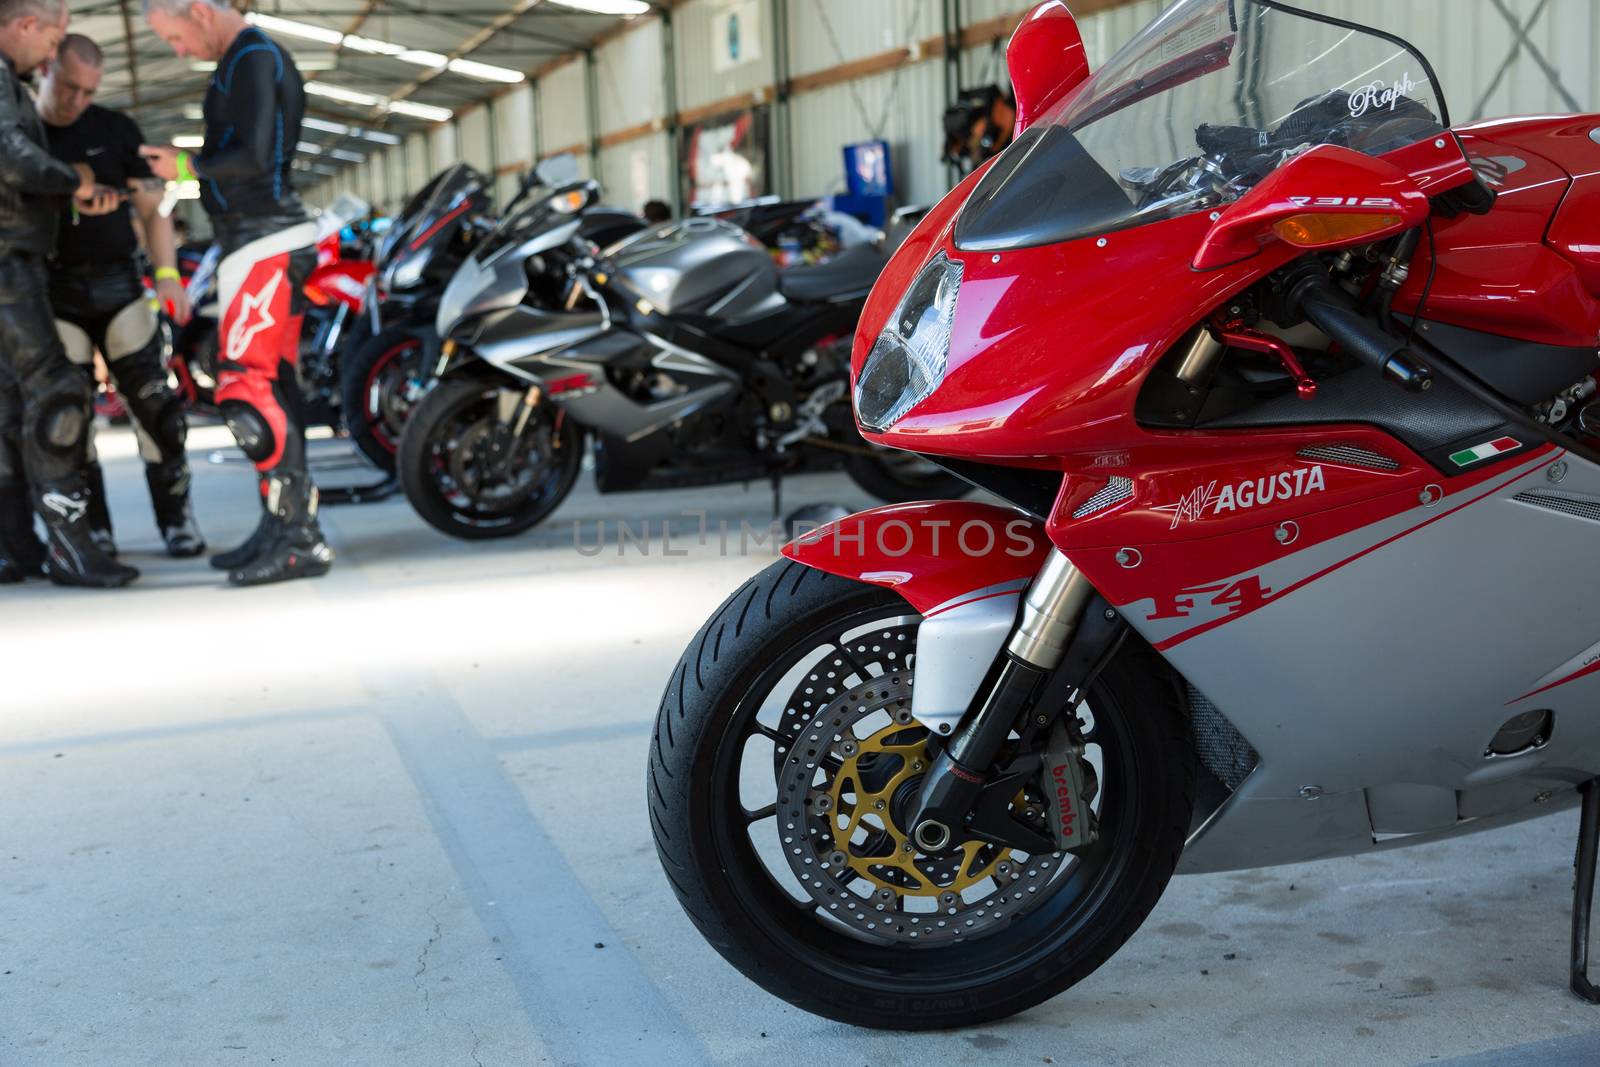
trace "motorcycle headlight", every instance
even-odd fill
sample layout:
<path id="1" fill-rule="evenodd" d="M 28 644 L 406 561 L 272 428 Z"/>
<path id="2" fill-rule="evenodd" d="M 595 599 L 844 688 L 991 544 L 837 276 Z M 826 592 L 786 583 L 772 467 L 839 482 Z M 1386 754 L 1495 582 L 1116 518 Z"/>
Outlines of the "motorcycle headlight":
<path id="1" fill-rule="evenodd" d="M 858 421 L 870 431 L 885 432 L 938 387 L 946 372 L 956 302 L 963 266 L 940 253 L 913 280 L 866 358 L 857 381 L 854 400 Z"/>

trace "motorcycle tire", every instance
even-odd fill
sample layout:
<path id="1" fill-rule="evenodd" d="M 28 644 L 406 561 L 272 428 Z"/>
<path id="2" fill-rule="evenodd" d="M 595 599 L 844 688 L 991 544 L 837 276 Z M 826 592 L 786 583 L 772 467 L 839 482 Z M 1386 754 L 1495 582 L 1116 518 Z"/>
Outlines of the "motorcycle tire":
<path id="1" fill-rule="evenodd" d="M 407 324 L 389 327 L 348 349 L 341 359 L 341 409 L 346 431 L 365 457 L 380 469 L 392 474 L 396 471 L 396 460 L 404 425 L 417 404 L 410 396 L 410 380 L 421 369 L 414 365 L 423 352 L 423 342 Z"/>
<path id="2" fill-rule="evenodd" d="M 897 453 L 893 450 L 875 449 L 869 454 L 852 455 L 845 465 L 845 472 L 858 486 L 870 494 L 888 503 L 904 503 L 925 500 L 958 499 L 972 492 L 972 486 L 965 481 L 907 453 Z"/>
<path id="3" fill-rule="evenodd" d="M 486 478 L 477 452 L 494 428 L 499 387 L 489 382 L 460 379 L 438 383 L 414 408 L 403 432 L 396 466 L 403 491 L 419 515 L 434 528 L 453 537 L 476 540 L 516 536 L 541 522 L 567 497 L 580 473 L 584 434 L 558 406 L 546 403 L 535 408 L 514 447 L 537 449 L 526 484 L 511 486 L 508 494 L 503 479 Z"/>
<path id="4" fill-rule="evenodd" d="M 954 900 L 984 933 L 960 917 L 946 923 L 942 912 L 921 916 L 922 942 L 907 934 L 909 900 L 872 912 L 885 888 L 863 898 L 844 881 L 816 881 L 816 896 L 809 895 L 789 856 L 822 826 L 821 849 L 841 847 L 831 836 L 845 808 L 842 790 L 836 808 L 820 808 L 813 799 L 811 762 L 822 772 L 840 740 L 803 736 L 825 711 L 837 721 L 882 683 L 910 686 L 918 615 L 895 593 L 782 560 L 731 595 L 693 639 L 673 673 L 658 712 L 646 779 L 650 821 L 663 871 L 692 922 L 726 960 L 774 995 L 813 1013 L 853 1025 L 898 1030 L 944 1029 L 985 1023 L 1037 1006 L 1095 971 L 1137 930 L 1162 894 L 1184 846 L 1193 805 L 1195 765 L 1175 677 L 1146 645 L 1130 638 L 1096 682 L 1078 713 L 1090 749 L 1099 744 L 1098 839 L 1072 854 L 1022 858 L 1014 850 L 1000 856 L 1053 876 L 1032 881 L 1001 865 L 985 869 L 1045 892 L 1014 906 L 1000 890 L 978 887 L 977 901 Z M 845 856 L 837 851 L 803 874 L 834 877 Z M 786 763 L 810 757 L 790 784 L 784 801 Z M 982 918 L 997 901 L 1015 913 Z M 809 810 L 779 812 L 782 803 L 803 803 Z M 840 918 L 839 904 L 864 914 Z M 968 873 L 972 857 L 948 869 Z"/>

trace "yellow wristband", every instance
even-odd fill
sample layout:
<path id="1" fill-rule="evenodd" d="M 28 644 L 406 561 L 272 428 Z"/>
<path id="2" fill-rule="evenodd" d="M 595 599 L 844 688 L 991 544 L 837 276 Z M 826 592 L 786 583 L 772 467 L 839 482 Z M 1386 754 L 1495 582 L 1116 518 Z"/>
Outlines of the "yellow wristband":
<path id="1" fill-rule="evenodd" d="M 175 267 L 158 267 L 155 271 L 154 276 L 157 281 L 171 280 L 174 281 L 181 281 L 181 274 Z"/>
<path id="2" fill-rule="evenodd" d="M 192 166 L 192 157 L 188 151 L 178 151 L 175 160 L 175 165 L 177 180 L 181 182 L 194 181 L 198 177 Z"/>

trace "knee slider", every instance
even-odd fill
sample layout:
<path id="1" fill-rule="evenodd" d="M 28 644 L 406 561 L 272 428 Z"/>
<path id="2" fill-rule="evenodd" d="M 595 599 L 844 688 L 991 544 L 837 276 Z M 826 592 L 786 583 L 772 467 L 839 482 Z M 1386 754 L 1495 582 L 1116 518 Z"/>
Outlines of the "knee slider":
<path id="1" fill-rule="evenodd" d="M 277 442 L 271 425 L 255 407 L 238 400 L 223 400 L 219 405 L 223 419 L 233 434 L 240 448 L 251 461 L 259 463 L 268 459 L 276 452 Z"/>
<path id="2" fill-rule="evenodd" d="M 59 453 L 71 453 L 85 444 L 91 422 L 91 405 L 86 384 L 80 380 L 73 384 L 65 384 L 47 393 L 38 400 L 32 422 L 35 439 L 47 450 Z"/>

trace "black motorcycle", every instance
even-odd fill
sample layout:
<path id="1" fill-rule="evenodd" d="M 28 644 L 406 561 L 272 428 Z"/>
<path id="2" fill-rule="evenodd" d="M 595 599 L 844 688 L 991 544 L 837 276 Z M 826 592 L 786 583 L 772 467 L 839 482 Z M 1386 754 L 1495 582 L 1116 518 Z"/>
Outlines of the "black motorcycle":
<path id="1" fill-rule="evenodd" d="M 868 446 L 856 431 L 848 395 L 849 348 L 857 317 L 885 259 L 870 246 L 853 249 L 825 265 L 778 271 L 764 247 L 742 230 L 718 219 L 694 218 L 645 230 L 602 251 L 579 233 L 582 214 L 600 195 L 595 182 L 561 183 L 543 167 L 526 182 L 503 223 L 465 260 L 441 299 L 436 328 L 442 345 L 442 380 L 413 411 L 402 439 L 398 470 L 407 497 L 426 522 L 453 536 L 476 539 L 514 535 L 539 523 L 561 503 L 577 479 L 587 437 L 594 439 L 596 484 L 602 493 L 780 478 L 798 472 L 843 469 L 867 491 L 890 502 L 961 494 L 966 485 L 908 455 Z"/>
<path id="2" fill-rule="evenodd" d="M 480 240 L 496 228 L 490 179 L 466 163 L 458 163 L 440 172 L 412 197 L 381 239 L 374 256 L 375 267 L 365 306 L 367 314 L 346 349 L 341 368 L 342 407 L 346 431 L 365 456 L 381 469 L 393 474 L 403 429 L 412 409 L 434 383 L 442 341 L 434 328 L 440 299 L 447 283 Z M 635 214 L 609 209 L 595 209 L 585 213 L 584 234 L 604 245 L 645 225 Z"/>

